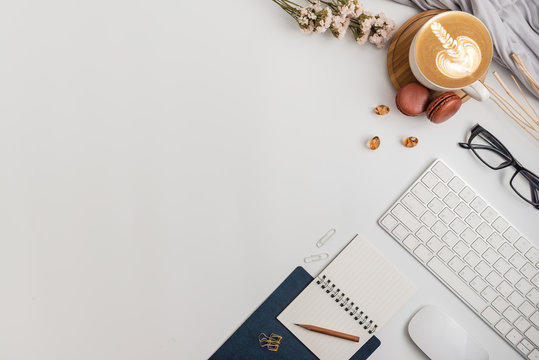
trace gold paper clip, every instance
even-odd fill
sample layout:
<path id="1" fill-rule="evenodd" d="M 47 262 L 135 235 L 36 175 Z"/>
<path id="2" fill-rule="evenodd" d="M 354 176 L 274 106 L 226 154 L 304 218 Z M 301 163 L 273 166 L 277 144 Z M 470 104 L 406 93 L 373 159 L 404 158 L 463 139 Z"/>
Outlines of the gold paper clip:
<path id="1" fill-rule="evenodd" d="M 260 333 L 258 337 L 259 342 L 261 347 L 265 347 L 270 351 L 278 351 L 281 342 L 282 336 L 272 333 L 268 336 L 264 333 Z"/>

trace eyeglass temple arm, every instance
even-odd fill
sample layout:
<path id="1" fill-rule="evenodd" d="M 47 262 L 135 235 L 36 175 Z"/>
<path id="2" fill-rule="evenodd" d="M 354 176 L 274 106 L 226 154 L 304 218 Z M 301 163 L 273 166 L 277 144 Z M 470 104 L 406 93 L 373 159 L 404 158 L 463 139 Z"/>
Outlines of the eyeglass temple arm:
<path id="1" fill-rule="evenodd" d="M 484 145 L 476 144 L 472 144 L 471 146 L 467 143 L 458 143 L 462 148 L 469 149 L 473 149 L 471 148 L 477 149 L 488 150 L 496 152 L 496 153 L 504 158 L 509 161 L 511 160 L 507 155 L 498 149 L 494 147 Z"/>

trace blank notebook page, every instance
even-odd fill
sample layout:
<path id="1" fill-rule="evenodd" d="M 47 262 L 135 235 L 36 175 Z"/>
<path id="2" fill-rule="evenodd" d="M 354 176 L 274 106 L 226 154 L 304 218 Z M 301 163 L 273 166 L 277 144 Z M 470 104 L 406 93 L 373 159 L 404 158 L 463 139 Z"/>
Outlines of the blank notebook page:
<path id="1" fill-rule="evenodd" d="M 380 329 L 408 299 L 415 290 L 414 285 L 410 282 L 368 242 L 357 235 L 341 252 L 289 305 L 277 318 L 320 359 L 348 359 L 368 341 L 372 335 Z M 293 324 L 302 324 L 313 325 L 359 336 L 359 343 L 307 330 Z"/>

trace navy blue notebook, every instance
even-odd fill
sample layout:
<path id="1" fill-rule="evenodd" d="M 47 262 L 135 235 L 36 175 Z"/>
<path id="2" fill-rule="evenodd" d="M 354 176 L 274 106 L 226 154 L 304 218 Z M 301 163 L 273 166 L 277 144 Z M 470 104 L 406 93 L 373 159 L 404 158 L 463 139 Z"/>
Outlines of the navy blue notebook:
<path id="1" fill-rule="evenodd" d="M 233 359 L 237 360 L 248 359 L 296 359 L 301 360 L 316 359 L 315 355 L 284 326 L 276 318 L 290 302 L 292 302 L 313 279 L 302 267 L 298 266 L 262 304 L 230 337 L 209 359 L 216 360 L 228 360 Z M 278 351 L 270 351 L 260 346 L 258 338 L 260 333 L 269 334 L 273 333 L 283 336 Z M 377 337 L 373 336 L 365 345 L 354 354 L 352 360 L 365 360 L 380 346 L 381 342 Z"/>

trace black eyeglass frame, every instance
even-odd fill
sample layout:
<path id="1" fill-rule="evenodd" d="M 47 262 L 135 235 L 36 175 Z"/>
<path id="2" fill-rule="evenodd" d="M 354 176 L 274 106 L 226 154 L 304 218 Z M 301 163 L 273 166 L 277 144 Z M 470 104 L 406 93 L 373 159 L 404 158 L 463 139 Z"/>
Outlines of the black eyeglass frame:
<path id="1" fill-rule="evenodd" d="M 472 129 L 467 143 L 460 142 L 458 145 L 466 149 L 472 150 L 478 159 L 482 161 L 485 165 L 494 170 L 500 170 L 511 166 L 515 168 L 516 170 L 510 180 L 510 185 L 511 187 L 519 197 L 539 210 L 539 177 L 535 174 L 520 164 L 509 151 L 495 136 L 478 124 L 476 124 Z M 488 150 L 493 151 L 504 159 L 506 160 L 496 167 L 495 167 L 486 162 L 478 153 L 475 149 Z M 532 200 L 528 199 L 521 194 L 515 187 L 513 183 L 514 180 L 519 173 L 529 182 Z M 480 137 L 490 145 L 472 144 L 472 142 L 476 137 Z"/>

